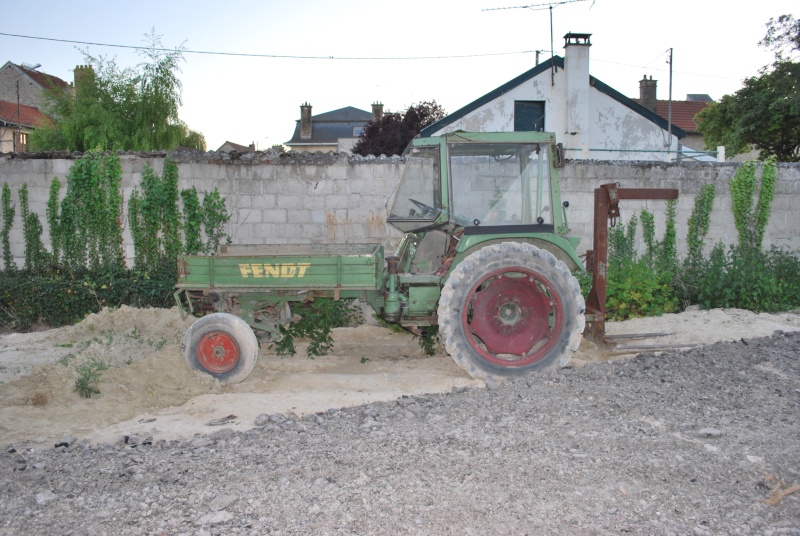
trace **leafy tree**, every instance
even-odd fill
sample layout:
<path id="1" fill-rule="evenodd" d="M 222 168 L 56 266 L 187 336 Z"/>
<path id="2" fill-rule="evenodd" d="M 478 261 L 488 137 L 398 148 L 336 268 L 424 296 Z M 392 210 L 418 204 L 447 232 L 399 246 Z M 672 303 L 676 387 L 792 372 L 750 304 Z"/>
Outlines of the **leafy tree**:
<path id="1" fill-rule="evenodd" d="M 762 160 L 774 155 L 780 161 L 787 162 L 800 161 L 800 62 L 795 61 L 800 50 L 800 23 L 790 15 L 783 15 L 776 20 L 771 18 L 767 25 L 767 34 L 758 45 L 774 50 L 775 58 L 774 64 L 763 68 L 760 75 L 745 79 L 742 88 L 732 95 L 726 95 L 717 103 L 712 104 L 697 115 L 698 129 L 703 136 L 706 147 L 725 145 L 727 154 L 734 155 L 748 151 L 753 146 L 759 150 Z"/>
<path id="2" fill-rule="evenodd" d="M 180 48 L 175 51 L 164 50 L 159 36 L 154 31 L 147 35 L 149 46 L 140 52 L 146 60 L 132 68 L 119 68 L 114 59 L 90 55 L 87 51 L 83 51 L 87 66 L 76 69 L 74 92 L 53 90 L 48 93 L 48 113 L 54 120 L 40 126 L 31 134 L 31 145 L 36 150 L 75 150 L 85 152 L 91 150 L 168 150 L 181 146 L 205 150 L 205 140 L 201 134 L 190 130 L 178 117 L 182 87 L 177 75 L 183 56 Z"/>
<path id="3" fill-rule="evenodd" d="M 379 121 L 369 121 L 353 149 L 353 153 L 364 156 L 371 155 L 376 156 L 402 154 L 408 144 L 419 132 L 423 128 L 445 116 L 445 110 L 435 101 L 424 101 L 411 106 L 403 113 L 386 113 Z"/>

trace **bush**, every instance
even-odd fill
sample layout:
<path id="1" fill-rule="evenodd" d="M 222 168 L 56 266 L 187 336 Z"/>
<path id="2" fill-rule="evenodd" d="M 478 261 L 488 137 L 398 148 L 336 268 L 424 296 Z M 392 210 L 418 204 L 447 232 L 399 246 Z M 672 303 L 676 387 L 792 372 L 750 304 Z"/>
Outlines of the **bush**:
<path id="1" fill-rule="evenodd" d="M 697 302 L 703 309 L 718 308 L 739 308 L 759 312 L 776 312 L 800 307 L 800 259 L 784 250 L 774 247 L 767 251 L 761 251 L 748 246 L 735 245 L 726 250 L 720 242 L 715 247 L 708 260 L 703 266 L 697 289 Z"/>
<path id="2" fill-rule="evenodd" d="M 131 270 L 108 273 L 85 271 L 77 273 L 62 269 L 55 269 L 45 274 L 23 270 L 6 273 L 0 280 L 0 327 L 17 331 L 26 331 L 39 322 L 53 327 L 77 323 L 89 314 L 98 312 L 104 307 L 118 307 L 122 305 L 137 307 L 170 307 L 173 303 L 172 295 L 177 279 L 174 264 L 161 266 L 157 272 L 145 274 Z"/>

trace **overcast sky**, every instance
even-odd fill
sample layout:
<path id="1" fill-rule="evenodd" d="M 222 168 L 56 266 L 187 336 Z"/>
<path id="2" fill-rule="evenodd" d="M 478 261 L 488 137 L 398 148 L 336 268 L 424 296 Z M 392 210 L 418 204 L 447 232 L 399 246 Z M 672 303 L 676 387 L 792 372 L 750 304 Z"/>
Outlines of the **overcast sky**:
<path id="1" fill-rule="evenodd" d="M 403 111 L 408 105 L 425 100 L 437 100 L 450 113 L 535 66 L 537 49 L 542 62 L 551 56 L 551 11 L 554 54 L 563 56 L 563 36 L 568 32 L 591 33 L 590 74 L 629 97 L 638 98 L 638 82 L 646 75 L 658 80 L 658 99 L 667 99 L 669 90 L 668 49 L 673 49 L 673 100 L 684 100 L 689 93 L 707 94 L 716 100 L 741 88 L 742 80 L 772 61 L 772 53 L 757 46 L 769 19 L 788 13 L 798 17 L 797 1 L 769 0 L 734 2 L 718 0 L 675 0 L 657 3 L 644 0 L 571 0 L 552 4 L 514 0 L 425 0 L 386 1 L 262 0 L 257 2 L 181 1 L 21 1 L 0 0 L 0 33 L 107 44 L 138 46 L 146 44 L 144 35 L 154 28 L 166 48 L 183 44 L 187 50 L 255 55 L 310 56 L 324 59 L 257 57 L 185 53 L 180 76 L 184 88 L 180 116 L 191 128 L 204 133 L 209 149 L 216 149 L 227 140 L 264 149 L 291 139 L 302 102 L 310 102 L 313 115 L 349 106 L 369 111 L 372 103 L 380 100 L 388 111 Z M 0 35 L 0 62 L 41 64 L 39 70 L 72 82 L 74 66 L 84 63 L 82 50 L 116 59 L 119 66 L 131 66 L 143 60 L 133 50 Z"/>

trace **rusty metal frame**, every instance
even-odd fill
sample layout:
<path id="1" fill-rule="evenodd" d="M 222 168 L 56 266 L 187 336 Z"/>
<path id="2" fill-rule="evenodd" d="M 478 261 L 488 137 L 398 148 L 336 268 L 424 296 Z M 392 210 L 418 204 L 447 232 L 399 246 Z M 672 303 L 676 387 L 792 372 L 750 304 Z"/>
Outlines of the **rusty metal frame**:
<path id="1" fill-rule="evenodd" d="M 583 337 L 600 345 L 604 345 L 608 267 L 608 227 L 613 227 L 620 216 L 619 205 L 620 200 L 673 200 L 678 198 L 678 189 L 658 189 L 620 188 L 618 183 L 609 183 L 596 188 L 594 194 L 594 225 L 593 250 L 587 251 L 586 264 L 587 271 L 592 274 L 592 286 L 586 301 L 586 326 Z"/>

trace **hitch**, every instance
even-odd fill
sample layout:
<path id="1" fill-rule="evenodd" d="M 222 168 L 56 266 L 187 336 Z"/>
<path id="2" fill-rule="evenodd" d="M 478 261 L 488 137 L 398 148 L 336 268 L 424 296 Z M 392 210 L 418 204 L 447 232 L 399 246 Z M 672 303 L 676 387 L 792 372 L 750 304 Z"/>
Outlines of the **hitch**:
<path id="1" fill-rule="evenodd" d="M 619 204 L 620 200 L 670 200 L 678 198 L 678 189 L 656 189 L 620 188 L 618 183 L 609 183 L 596 188 L 594 194 L 594 226 L 593 249 L 586 252 L 586 270 L 592 274 L 592 286 L 586 301 L 586 326 L 583 337 L 606 349 L 615 342 L 606 337 L 605 325 L 608 267 L 608 228 L 615 226 L 620 216 Z"/>

